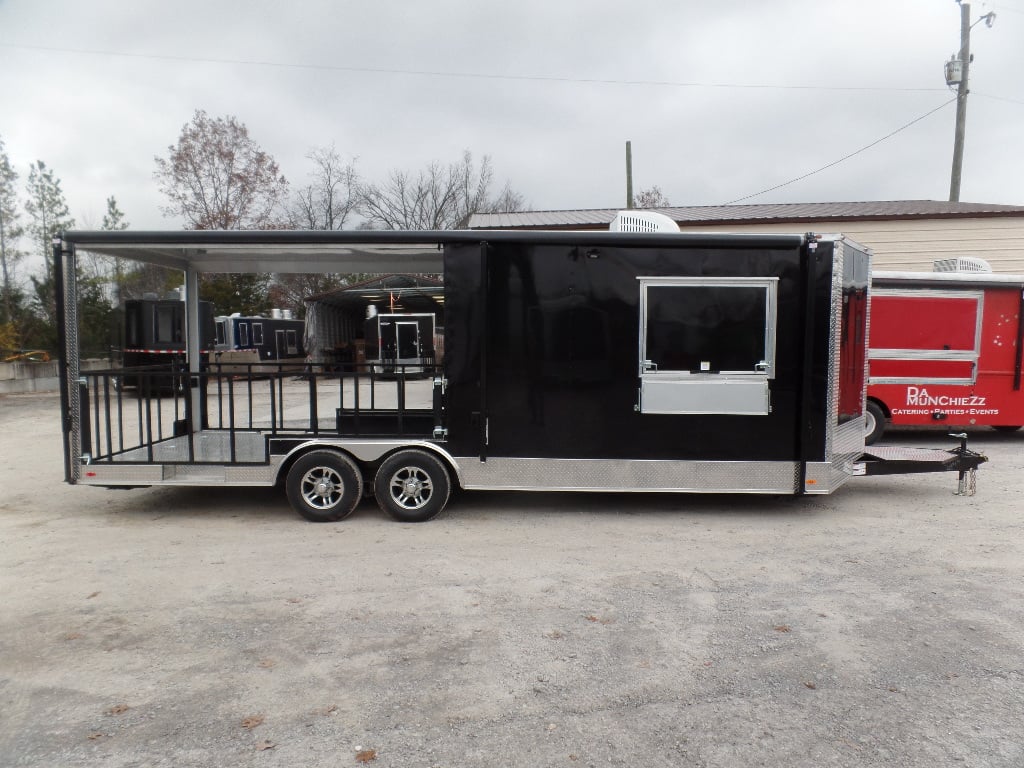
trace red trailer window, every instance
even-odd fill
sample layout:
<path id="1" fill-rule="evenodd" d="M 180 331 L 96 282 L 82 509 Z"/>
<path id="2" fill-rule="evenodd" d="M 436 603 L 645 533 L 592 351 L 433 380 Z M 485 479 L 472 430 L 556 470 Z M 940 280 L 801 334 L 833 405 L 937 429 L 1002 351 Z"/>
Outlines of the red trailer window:
<path id="1" fill-rule="evenodd" d="M 872 384 L 919 382 L 954 384 L 971 384 L 975 378 L 979 352 L 983 294 L 979 291 L 953 293 L 941 290 L 881 289 L 873 295 L 871 309 L 871 335 L 870 342 L 871 380 Z"/>
<path id="2" fill-rule="evenodd" d="M 841 342 L 840 346 L 838 416 L 839 423 L 843 423 L 861 415 L 863 411 L 863 394 L 865 383 L 865 339 L 867 327 L 867 291 L 863 288 L 845 291 L 843 297 L 843 311 L 841 321 Z"/>
<path id="3" fill-rule="evenodd" d="M 872 349 L 913 350 L 976 350 L 979 301 L 975 296 L 963 297 L 899 294 L 888 295 L 880 293 L 875 295 L 872 305 Z"/>

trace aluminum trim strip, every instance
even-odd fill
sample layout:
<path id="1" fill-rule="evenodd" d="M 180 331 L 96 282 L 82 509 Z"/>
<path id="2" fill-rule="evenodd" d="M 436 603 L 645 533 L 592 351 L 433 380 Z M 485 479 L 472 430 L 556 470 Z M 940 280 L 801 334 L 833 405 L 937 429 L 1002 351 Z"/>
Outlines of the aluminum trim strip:
<path id="1" fill-rule="evenodd" d="M 478 490 L 672 492 L 717 493 L 768 493 L 791 494 L 796 492 L 799 463 L 784 461 L 712 461 L 589 459 L 515 458 L 489 457 L 485 463 L 474 457 L 455 457 L 463 473 L 463 488 Z"/>
<path id="2" fill-rule="evenodd" d="M 874 378 L 869 379 L 872 385 L 893 384 L 917 384 L 940 385 L 971 385 L 977 382 L 974 378 L 936 378 L 914 377 L 886 377 Z"/>
<path id="3" fill-rule="evenodd" d="M 895 349 L 878 349 L 869 351 L 869 359 L 876 360 L 905 360 L 924 361 L 928 360 L 962 362 L 960 361 L 976 362 L 978 358 L 978 350 L 957 350 Z"/>

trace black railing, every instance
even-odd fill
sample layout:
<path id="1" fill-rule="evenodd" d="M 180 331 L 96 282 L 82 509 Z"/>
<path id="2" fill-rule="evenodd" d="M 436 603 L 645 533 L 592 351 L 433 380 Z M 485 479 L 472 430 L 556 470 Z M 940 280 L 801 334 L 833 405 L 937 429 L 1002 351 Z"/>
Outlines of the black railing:
<path id="1" fill-rule="evenodd" d="M 92 463 L 119 462 L 142 463 L 249 463 L 266 460 L 265 452 L 254 459 L 252 434 L 274 437 L 382 437 L 429 438 L 441 423 L 440 402 L 433 392 L 434 366 L 424 364 L 391 366 L 385 373 L 377 363 L 346 365 L 344 372 L 329 363 L 270 362 L 266 363 L 211 363 L 195 374 L 176 366 L 148 366 L 83 372 L 83 407 L 82 451 Z"/>

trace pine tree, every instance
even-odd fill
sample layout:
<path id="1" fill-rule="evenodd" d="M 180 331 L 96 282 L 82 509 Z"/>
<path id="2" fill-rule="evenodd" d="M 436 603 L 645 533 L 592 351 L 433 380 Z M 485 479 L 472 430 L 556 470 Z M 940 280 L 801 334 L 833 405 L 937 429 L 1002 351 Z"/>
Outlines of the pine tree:
<path id="1" fill-rule="evenodd" d="M 31 277 L 33 291 L 32 302 L 37 321 L 32 325 L 29 342 L 33 345 L 55 350 L 57 338 L 54 264 L 52 254 L 52 241 L 57 234 L 74 226 L 74 220 L 70 215 L 59 180 L 43 161 L 38 161 L 30 166 L 26 189 L 27 197 L 25 209 L 29 217 L 28 234 L 37 253 L 41 255 L 44 265 L 43 278 Z"/>
<path id="2" fill-rule="evenodd" d="M 52 284 L 53 279 L 52 242 L 55 236 L 63 230 L 72 228 L 75 224 L 65 200 L 60 181 L 46 165 L 43 161 L 38 161 L 30 166 L 26 190 L 28 198 L 24 207 L 30 218 L 29 233 L 37 252 L 43 257 L 46 266 L 45 280 Z"/>
<path id="3" fill-rule="evenodd" d="M 25 255 L 14 247 L 23 232 L 23 228 L 20 224 L 16 186 L 18 175 L 10 163 L 2 137 L 0 137 L 0 268 L 2 268 L 2 284 L 0 288 L 2 299 L 0 325 L 12 327 L 6 329 L 6 336 L 16 335 L 13 326 L 20 295 L 15 282 L 15 269 L 18 261 Z"/>

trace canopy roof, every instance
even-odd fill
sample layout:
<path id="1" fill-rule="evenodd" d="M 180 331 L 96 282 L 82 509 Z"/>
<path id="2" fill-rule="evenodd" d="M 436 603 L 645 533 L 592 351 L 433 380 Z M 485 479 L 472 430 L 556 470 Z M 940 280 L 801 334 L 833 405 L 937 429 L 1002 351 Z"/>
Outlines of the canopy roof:
<path id="1" fill-rule="evenodd" d="M 801 235 L 745 235 L 652 233 L 537 231 L 292 231 L 66 231 L 60 237 L 63 246 L 175 269 L 219 273 L 230 272 L 316 273 L 335 272 L 392 273 L 442 273 L 444 245 L 495 242 L 578 245 L 670 247 L 674 246 L 750 248 L 797 248 L 804 241 Z"/>

